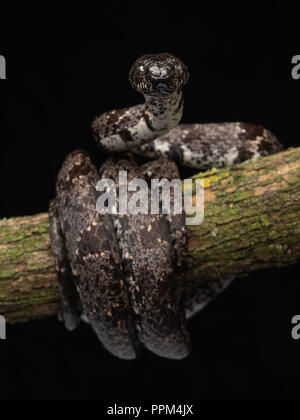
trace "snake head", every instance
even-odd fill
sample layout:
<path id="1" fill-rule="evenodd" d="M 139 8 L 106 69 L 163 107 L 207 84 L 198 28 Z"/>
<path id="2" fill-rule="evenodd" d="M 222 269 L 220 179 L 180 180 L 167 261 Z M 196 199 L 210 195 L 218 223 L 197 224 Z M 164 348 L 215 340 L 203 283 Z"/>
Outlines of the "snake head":
<path id="1" fill-rule="evenodd" d="M 187 82 L 189 77 L 189 73 L 185 64 L 177 58 L 167 53 L 157 54 L 145 55 L 138 59 L 133 65 L 130 70 L 129 77 L 130 82 L 133 88 L 145 95 L 168 95 L 180 91 Z"/>

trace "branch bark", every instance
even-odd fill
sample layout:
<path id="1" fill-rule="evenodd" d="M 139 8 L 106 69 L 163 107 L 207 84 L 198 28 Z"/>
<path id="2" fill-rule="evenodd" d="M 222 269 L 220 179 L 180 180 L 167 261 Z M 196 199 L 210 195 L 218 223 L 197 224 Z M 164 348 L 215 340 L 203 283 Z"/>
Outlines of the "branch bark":
<path id="1" fill-rule="evenodd" d="M 250 272 L 270 267 L 279 267 L 294 264 L 300 259 L 300 148 L 288 150 L 282 153 L 221 170 L 215 170 L 199 174 L 194 178 L 205 179 L 205 219 L 202 225 L 189 228 L 189 241 L 188 270 L 186 276 L 186 287 L 195 287 L 204 282 L 227 276 L 243 276 Z M 54 265 L 50 247 L 49 226 L 47 213 L 31 216 L 0 220 L 0 314 L 5 316 L 8 322 L 22 322 L 54 315 L 58 311 L 59 297 Z"/>

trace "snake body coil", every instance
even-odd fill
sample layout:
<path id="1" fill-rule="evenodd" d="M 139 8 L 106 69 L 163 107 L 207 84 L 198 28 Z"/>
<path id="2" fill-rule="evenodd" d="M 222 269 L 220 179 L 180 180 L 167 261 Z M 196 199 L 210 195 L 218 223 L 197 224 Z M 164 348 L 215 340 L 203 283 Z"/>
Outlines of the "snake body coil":
<path id="1" fill-rule="evenodd" d="M 212 167 L 222 167 L 236 164 L 249 159 L 267 155 L 281 151 L 282 147 L 276 137 L 269 131 L 258 125 L 246 123 L 188 124 L 177 125 L 182 118 L 183 108 L 183 96 L 182 89 L 188 80 L 189 73 L 182 61 L 168 54 L 146 55 L 137 60 L 130 70 L 129 79 L 131 84 L 136 90 L 144 95 L 145 104 L 135 106 L 120 110 L 115 110 L 102 114 L 93 121 L 92 128 L 96 142 L 103 149 L 110 153 L 127 151 L 154 159 L 162 156 L 174 161 L 178 164 L 202 170 L 206 170 Z"/>

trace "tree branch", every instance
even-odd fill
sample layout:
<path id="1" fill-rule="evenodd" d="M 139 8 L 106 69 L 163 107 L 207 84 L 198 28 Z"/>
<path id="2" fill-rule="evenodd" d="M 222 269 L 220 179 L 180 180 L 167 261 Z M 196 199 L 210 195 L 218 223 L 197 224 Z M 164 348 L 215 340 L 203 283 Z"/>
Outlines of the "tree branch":
<path id="1" fill-rule="evenodd" d="M 222 170 L 213 170 L 196 176 L 205 180 L 205 219 L 202 225 L 189 228 L 189 243 L 188 270 L 186 276 L 186 287 L 197 286 L 204 282 L 231 275 L 243 276 L 252 271 L 270 267 L 279 267 L 296 263 L 300 256 L 300 148 L 298 148 Z M 0 221 L 0 314 L 5 316 L 8 322 L 22 322 L 54 315 L 58 309 L 59 297 L 54 265 L 50 245 L 48 218 L 47 213 L 33 216 L 13 218 Z"/>

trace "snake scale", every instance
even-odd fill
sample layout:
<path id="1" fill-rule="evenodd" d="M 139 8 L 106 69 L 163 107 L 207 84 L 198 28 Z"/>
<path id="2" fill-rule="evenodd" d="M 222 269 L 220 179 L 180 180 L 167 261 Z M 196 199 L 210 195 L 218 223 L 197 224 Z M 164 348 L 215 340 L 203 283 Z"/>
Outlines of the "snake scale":
<path id="1" fill-rule="evenodd" d="M 225 288 L 232 279 L 221 279 L 213 284 L 198 289 L 189 296 L 185 295 L 183 285 L 187 244 L 187 234 L 184 215 L 107 214 L 102 215 L 96 211 L 97 192 L 96 187 L 98 180 L 104 178 L 114 180 L 119 191 L 118 178 L 119 171 L 127 171 L 129 180 L 142 179 L 150 184 L 152 178 L 179 179 L 178 165 L 200 170 L 231 165 L 253 158 L 279 152 L 283 148 L 274 135 L 263 127 L 246 123 L 193 124 L 179 124 L 183 111 L 183 88 L 189 77 L 188 69 L 182 61 L 169 54 L 153 54 L 140 57 L 131 68 L 129 78 L 132 87 L 144 95 L 145 103 L 128 108 L 105 113 L 94 119 L 92 129 L 97 145 L 111 155 L 98 171 L 87 152 L 79 150 L 71 153 L 66 159 L 58 175 L 56 186 L 56 198 L 51 202 L 49 212 L 52 251 L 54 255 L 61 297 L 61 310 L 59 316 L 69 330 L 75 329 L 83 316 L 89 323 L 106 349 L 117 357 L 128 360 L 135 359 L 142 345 L 159 356 L 174 359 L 182 359 L 190 353 L 191 348 L 186 319 L 202 308 Z M 154 160 L 140 166 L 132 155 L 140 155 Z M 78 310 L 78 294 L 82 305 L 82 315 Z"/>

